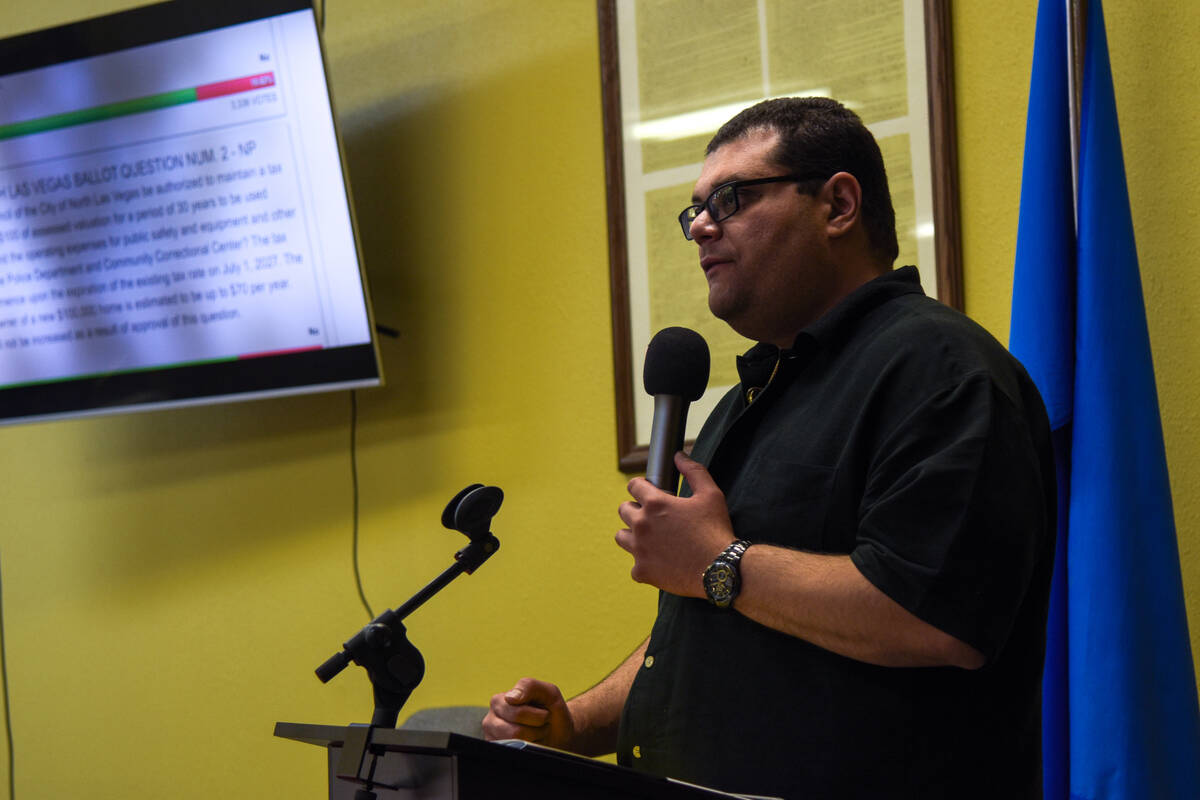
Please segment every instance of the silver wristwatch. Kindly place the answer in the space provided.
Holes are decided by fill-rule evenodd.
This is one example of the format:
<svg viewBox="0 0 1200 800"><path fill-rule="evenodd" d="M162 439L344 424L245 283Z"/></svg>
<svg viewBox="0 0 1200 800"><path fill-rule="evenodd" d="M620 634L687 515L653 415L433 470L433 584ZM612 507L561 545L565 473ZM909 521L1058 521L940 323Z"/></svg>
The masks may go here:
<svg viewBox="0 0 1200 800"><path fill-rule="evenodd" d="M703 573L703 584L708 600L718 608L726 608L730 606L739 593L741 586L739 564L742 557L751 543L744 540L738 540L728 546Z"/></svg>

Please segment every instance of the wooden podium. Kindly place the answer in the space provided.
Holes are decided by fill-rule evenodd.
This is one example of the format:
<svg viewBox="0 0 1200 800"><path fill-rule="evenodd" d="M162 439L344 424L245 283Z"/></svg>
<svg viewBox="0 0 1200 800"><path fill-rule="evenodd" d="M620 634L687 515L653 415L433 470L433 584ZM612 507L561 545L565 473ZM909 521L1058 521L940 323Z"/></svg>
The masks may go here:
<svg viewBox="0 0 1200 800"><path fill-rule="evenodd" d="M650 800L693 800L738 797L733 795L664 778L643 774L623 767L535 745L512 746L452 733L404 730L356 725L342 727L278 722L275 728L275 736L318 745L328 750L329 800L354 800L355 792L369 779L379 800L501 800L505 798L593 800L616 800L627 798Z"/></svg>

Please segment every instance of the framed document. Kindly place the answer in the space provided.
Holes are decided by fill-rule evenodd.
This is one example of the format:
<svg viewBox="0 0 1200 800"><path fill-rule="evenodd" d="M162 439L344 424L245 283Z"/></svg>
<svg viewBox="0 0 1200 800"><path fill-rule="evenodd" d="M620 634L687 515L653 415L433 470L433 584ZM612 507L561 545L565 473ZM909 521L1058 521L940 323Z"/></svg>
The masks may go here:
<svg viewBox="0 0 1200 800"><path fill-rule="evenodd" d="M901 264L916 264L926 292L957 308L962 307L949 15L947 0L727 0L598 0L610 254L619 467L633 473L645 468L653 404L640 388L645 349L654 332L673 324L695 329L708 341L713 358L709 389L689 413L688 438L693 439L703 419L729 387L737 383L734 358L753 344L710 315L695 245L681 236L676 216L688 204L707 142L721 124L744 108L768 97L811 95L833 96L856 112L876 137L884 157L896 212Z"/></svg>

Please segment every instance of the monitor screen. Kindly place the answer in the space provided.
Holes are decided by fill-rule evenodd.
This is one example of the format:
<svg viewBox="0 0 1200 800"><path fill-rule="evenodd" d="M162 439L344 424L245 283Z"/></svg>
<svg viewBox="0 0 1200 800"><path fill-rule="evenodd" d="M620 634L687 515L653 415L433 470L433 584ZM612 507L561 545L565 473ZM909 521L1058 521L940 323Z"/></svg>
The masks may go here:
<svg viewBox="0 0 1200 800"><path fill-rule="evenodd" d="M0 423L375 385L382 381L368 298L312 5L294 0L177 0L0 40Z"/></svg>

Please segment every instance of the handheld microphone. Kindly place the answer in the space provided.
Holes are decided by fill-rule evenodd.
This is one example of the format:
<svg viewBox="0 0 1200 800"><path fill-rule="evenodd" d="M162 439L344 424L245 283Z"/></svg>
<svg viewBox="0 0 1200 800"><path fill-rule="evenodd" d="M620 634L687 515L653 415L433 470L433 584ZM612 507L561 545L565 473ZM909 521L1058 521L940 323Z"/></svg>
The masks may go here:
<svg viewBox="0 0 1200 800"><path fill-rule="evenodd" d="M679 475L673 461L674 454L683 448L688 404L700 398L707 385L710 366L709 349L704 339L694 331L680 326L661 329L649 342L643 372L645 392L655 397L646 473L646 478L658 488L673 494L678 493Z"/></svg>

